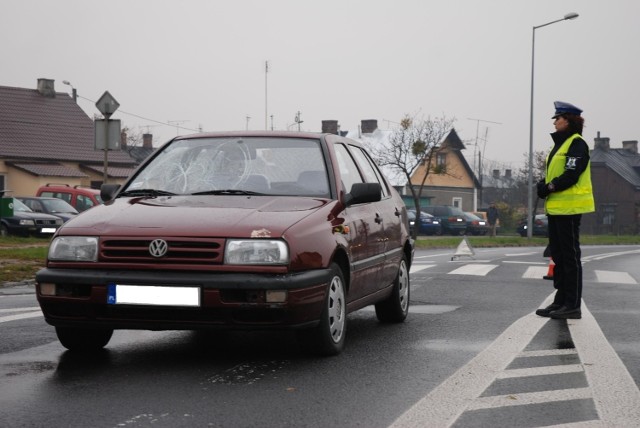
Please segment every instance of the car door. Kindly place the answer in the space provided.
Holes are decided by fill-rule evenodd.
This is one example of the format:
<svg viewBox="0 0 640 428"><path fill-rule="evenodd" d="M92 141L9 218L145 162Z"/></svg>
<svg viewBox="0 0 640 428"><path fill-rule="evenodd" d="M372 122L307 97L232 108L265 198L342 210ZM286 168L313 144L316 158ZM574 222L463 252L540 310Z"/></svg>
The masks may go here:
<svg viewBox="0 0 640 428"><path fill-rule="evenodd" d="M379 183L382 189L381 200L376 203L376 215L382 227L383 238L384 246L377 249L384 252L385 256L384 264L379 277L377 289L383 288L392 282L397 274L399 264L403 248L401 228L403 219L402 214L404 207L404 203L399 199L393 198L391 190L386 181L366 151L359 147L351 145L350 148L365 178L365 182L372 183Z"/></svg>
<svg viewBox="0 0 640 428"><path fill-rule="evenodd" d="M375 291L378 287L380 272L384 265L384 254L385 242L381 214L377 208L376 203L353 204L346 208L344 213L351 232L350 252L352 273L348 298L349 302L365 296ZM364 180L350 152L344 144L336 143L334 146L341 182L345 192L349 192L353 183L363 183Z"/></svg>

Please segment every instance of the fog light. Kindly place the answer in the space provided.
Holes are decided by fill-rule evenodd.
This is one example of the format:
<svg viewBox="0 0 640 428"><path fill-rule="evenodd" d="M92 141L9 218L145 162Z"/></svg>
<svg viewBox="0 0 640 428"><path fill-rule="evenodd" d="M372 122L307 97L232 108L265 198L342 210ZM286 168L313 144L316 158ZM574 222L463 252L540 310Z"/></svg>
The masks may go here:
<svg viewBox="0 0 640 428"><path fill-rule="evenodd" d="M285 290L267 290L266 293L266 302L269 303L283 303L286 301L287 297L287 291Z"/></svg>
<svg viewBox="0 0 640 428"><path fill-rule="evenodd" d="M41 295L51 296L55 296L56 294L56 285L52 283L41 283L40 286L40 291Z"/></svg>

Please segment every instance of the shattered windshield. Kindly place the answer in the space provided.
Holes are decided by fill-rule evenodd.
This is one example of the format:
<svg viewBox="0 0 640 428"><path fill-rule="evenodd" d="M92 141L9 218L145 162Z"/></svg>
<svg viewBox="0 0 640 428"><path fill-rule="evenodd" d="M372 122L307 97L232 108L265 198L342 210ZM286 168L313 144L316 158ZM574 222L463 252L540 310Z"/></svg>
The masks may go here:
<svg viewBox="0 0 640 428"><path fill-rule="evenodd" d="M329 183L324 157L318 140L308 139L253 137L252 138L199 138L176 141L168 146L145 167L119 196L148 196L196 194L257 195L300 195L326 197L330 196Z"/></svg>

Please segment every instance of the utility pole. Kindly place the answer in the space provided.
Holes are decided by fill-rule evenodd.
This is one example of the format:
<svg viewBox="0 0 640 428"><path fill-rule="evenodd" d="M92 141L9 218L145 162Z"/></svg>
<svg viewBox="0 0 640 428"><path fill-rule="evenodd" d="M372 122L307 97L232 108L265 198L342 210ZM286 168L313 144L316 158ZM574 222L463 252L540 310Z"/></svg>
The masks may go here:
<svg viewBox="0 0 640 428"><path fill-rule="evenodd" d="M267 81L267 77L269 69L269 62L265 60L265 130L269 129L268 128L268 122L267 124L268 118L268 106L267 87L268 89Z"/></svg>
<svg viewBox="0 0 640 428"><path fill-rule="evenodd" d="M248 114L246 117L246 130L250 129L249 128L249 122L251 118Z"/></svg>

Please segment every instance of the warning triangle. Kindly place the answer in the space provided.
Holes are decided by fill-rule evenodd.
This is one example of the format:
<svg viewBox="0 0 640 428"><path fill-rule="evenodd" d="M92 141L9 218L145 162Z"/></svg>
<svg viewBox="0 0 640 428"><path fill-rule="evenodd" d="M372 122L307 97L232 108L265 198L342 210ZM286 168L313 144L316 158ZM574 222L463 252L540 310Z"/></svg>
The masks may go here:
<svg viewBox="0 0 640 428"><path fill-rule="evenodd" d="M451 260L456 260L460 257L464 256L472 258L474 258L475 253L473 249L469 243L466 236L465 236L458 246Z"/></svg>

